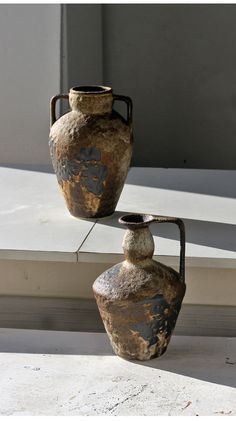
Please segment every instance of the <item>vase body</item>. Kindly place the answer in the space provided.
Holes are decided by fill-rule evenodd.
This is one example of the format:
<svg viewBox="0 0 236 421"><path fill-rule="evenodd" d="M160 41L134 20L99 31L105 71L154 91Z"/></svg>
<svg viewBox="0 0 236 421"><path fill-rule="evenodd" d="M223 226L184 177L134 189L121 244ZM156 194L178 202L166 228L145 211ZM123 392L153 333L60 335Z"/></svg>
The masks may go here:
<svg viewBox="0 0 236 421"><path fill-rule="evenodd" d="M132 145L133 141L132 130L132 103L130 98L112 94L112 88L96 86L83 86L70 89L69 95L58 95L51 100L51 125L49 145L53 166L68 208L71 214L76 217L87 218L98 218L107 216L113 213L121 193L128 171L132 154ZM55 108L56 101L61 98L69 99L71 111L65 114L56 121ZM126 120L112 109L114 100L125 101L128 111Z"/></svg>
<svg viewBox="0 0 236 421"><path fill-rule="evenodd" d="M97 278L93 285L93 289L101 317L113 348L116 354L127 359L146 360L161 356L166 350L179 313L186 288L184 280L184 251L185 243L183 222L175 218L162 218L149 215L138 215L139 219L137 221L137 215L126 215L119 220L128 227L123 242L123 247L126 260L110 268ZM153 260L154 244L148 225L155 220L157 222L173 222L178 224L181 229L181 261L180 274L171 268Z"/></svg>

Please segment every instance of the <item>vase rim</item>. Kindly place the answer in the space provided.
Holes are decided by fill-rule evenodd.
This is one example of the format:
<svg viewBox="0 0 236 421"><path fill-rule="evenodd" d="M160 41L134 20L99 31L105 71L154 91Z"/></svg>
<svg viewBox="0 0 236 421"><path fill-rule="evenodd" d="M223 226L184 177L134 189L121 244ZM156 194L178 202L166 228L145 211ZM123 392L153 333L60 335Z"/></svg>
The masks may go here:
<svg viewBox="0 0 236 421"><path fill-rule="evenodd" d="M153 223L153 217L152 215L144 214L125 214L119 218L119 223L124 225L128 228L131 229L135 229L147 227L152 221Z"/></svg>
<svg viewBox="0 0 236 421"><path fill-rule="evenodd" d="M74 94L91 95L111 94L112 92L112 88L107 86L97 85L81 85L79 86L75 86L70 89L70 92Z"/></svg>

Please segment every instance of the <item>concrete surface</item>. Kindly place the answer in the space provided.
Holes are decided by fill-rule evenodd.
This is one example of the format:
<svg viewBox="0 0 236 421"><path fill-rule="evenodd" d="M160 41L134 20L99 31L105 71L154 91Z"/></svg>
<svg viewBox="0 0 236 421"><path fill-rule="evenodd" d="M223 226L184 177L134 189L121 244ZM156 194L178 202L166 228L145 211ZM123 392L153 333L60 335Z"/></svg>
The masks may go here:
<svg viewBox="0 0 236 421"><path fill-rule="evenodd" d="M67 208L59 188L55 174L46 173L38 171L33 171L0 167L0 188L2 197L4 197L0 204L0 228L1 232L0 243L0 259L40 260L72 262L77 262L77 251L93 226L95 222L83 220L79 220L71 216Z"/></svg>
<svg viewBox="0 0 236 421"><path fill-rule="evenodd" d="M14 330L0 329L0 388L1 392L0 415L236 415L236 340L228 338L173 337L165 356L143 363L125 361L112 353L106 334L73 333Z"/></svg>
<svg viewBox="0 0 236 421"><path fill-rule="evenodd" d="M236 268L235 228L236 222L236 204L234 188L236 180L236 171L226 171L146 168L131 168L114 215L96 221L77 219L70 215L59 189L55 174L1 167L0 172L0 186L3 199L0 205L0 259L7 259L57 261L103 263L114 263L123 259L122 242L125 230L118 222L119 217L128 212L152 213L162 215L177 216L185 219L186 227L186 263L188 267ZM177 228L171 224L151 224L155 245L155 256L165 263L171 265L178 265L179 255L179 234Z"/></svg>

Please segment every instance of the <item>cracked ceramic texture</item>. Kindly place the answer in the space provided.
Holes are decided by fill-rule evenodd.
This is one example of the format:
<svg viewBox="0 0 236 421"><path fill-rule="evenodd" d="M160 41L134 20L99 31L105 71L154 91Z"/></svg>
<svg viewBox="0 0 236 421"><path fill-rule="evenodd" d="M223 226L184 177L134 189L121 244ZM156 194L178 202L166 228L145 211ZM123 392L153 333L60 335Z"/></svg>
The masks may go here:
<svg viewBox="0 0 236 421"><path fill-rule="evenodd" d="M126 260L112 267L98 277L94 284L93 289L100 313L113 348L116 354L127 359L147 360L162 355L166 350L179 313L186 288L178 273L173 269L153 260L152 256L154 250L153 239L148 227L135 230L127 230L124 239L123 244Z"/></svg>
<svg viewBox="0 0 236 421"><path fill-rule="evenodd" d="M112 109L113 97L111 91L105 94L81 93L71 91L69 95L70 104L73 110L57 120L51 127L49 145L53 166L60 186L71 214L78 217L93 218L106 216L113 213L121 193L127 175L132 153L132 126L128 123L117 113Z"/></svg>

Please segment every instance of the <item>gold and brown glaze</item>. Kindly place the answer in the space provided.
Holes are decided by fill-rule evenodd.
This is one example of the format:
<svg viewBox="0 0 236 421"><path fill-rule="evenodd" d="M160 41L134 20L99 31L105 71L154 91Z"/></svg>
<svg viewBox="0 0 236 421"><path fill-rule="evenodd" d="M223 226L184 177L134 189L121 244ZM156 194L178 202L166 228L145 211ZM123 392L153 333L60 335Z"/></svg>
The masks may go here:
<svg viewBox="0 0 236 421"><path fill-rule="evenodd" d="M131 160L133 145L132 118L132 100L127 96L113 95L111 88L102 86L81 86L72 88L68 94L63 94L53 97L51 101L51 125L49 145L53 166L60 186L70 212L73 216L84 218L98 218L108 216L114 212L125 181ZM57 120L55 110L57 99L69 99L71 111L65 114ZM125 102L127 106L127 119L125 119L112 108L115 100Z"/></svg>
<svg viewBox="0 0 236 421"><path fill-rule="evenodd" d="M119 221L127 227L123 242L125 261L114 266L106 271L97 278L93 285L93 290L102 319L114 350L117 355L128 359L147 360L162 355L166 350L179 313L186 288L184 277L185 241L185 233L183 221L177 218L132 214L123 216ZM153 238L149 228L150 222L169 222L177 224L180 230L181 240L180 267L179 273L173 269L153 260L154 246Z"/></svg>

